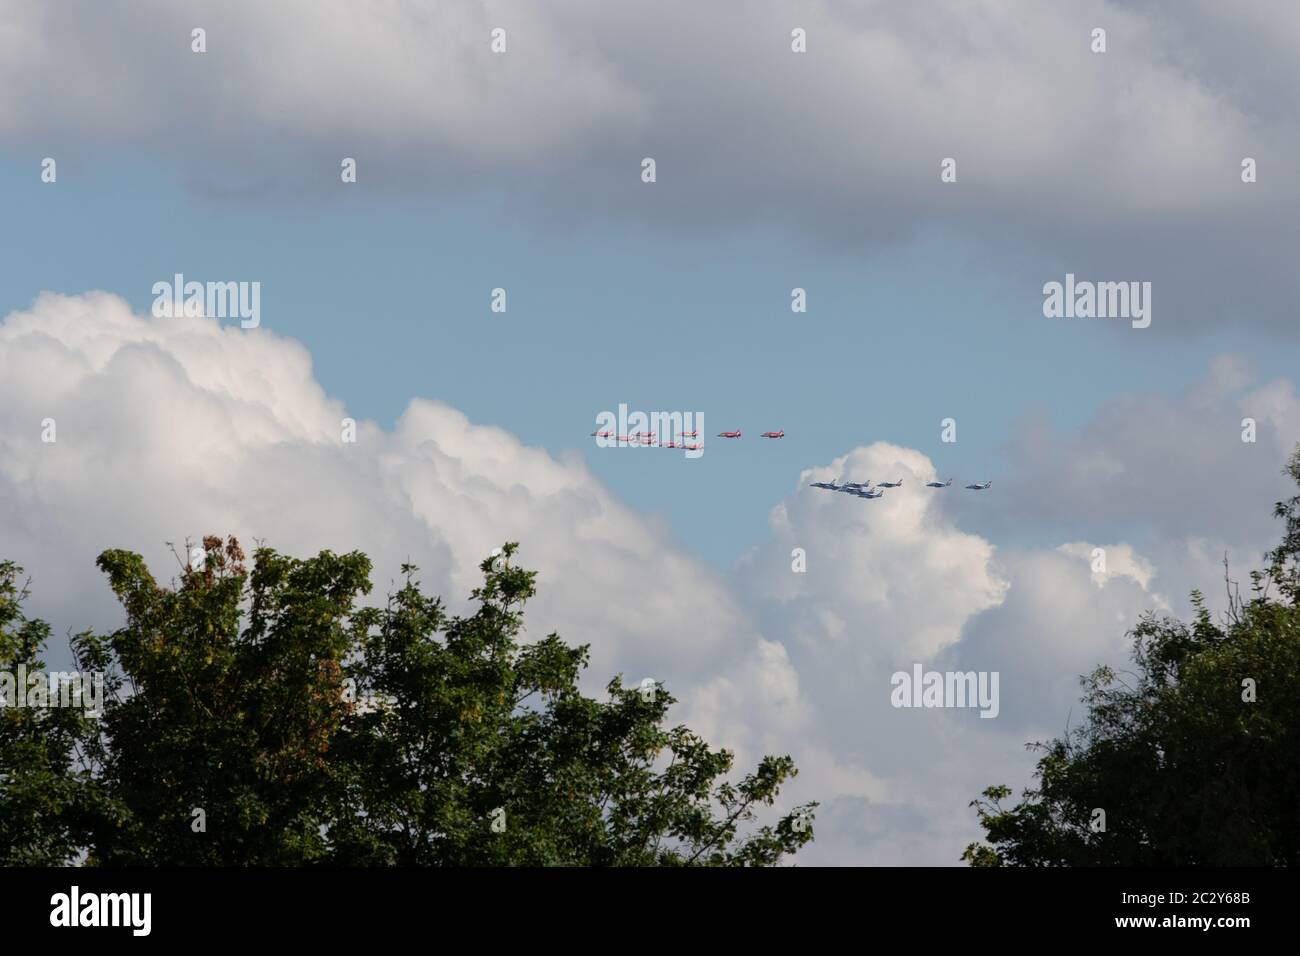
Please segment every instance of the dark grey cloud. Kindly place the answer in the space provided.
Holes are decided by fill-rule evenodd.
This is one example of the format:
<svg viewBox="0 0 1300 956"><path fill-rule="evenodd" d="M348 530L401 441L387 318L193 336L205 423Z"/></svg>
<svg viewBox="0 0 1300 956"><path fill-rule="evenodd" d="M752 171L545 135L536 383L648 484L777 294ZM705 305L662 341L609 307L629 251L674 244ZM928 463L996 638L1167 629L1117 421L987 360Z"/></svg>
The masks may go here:
<svg viewBox="0 0 1300 956"><path fill-rule="evenodd" d="M993 267L1022 282L1032 306L1042 284L1067 270L1088 278L1152 280L1157 307L1151 337L1196 335L1234 322L1291 339L1297 326L1285 303L1297 301L1298 196L1290 161L1300 150L1296 56L1300 6L1256 0L1235 4L992 3L943 0L916 4L828 2L813 7L784 0L637 3L420 3L410 0L324 5L303 0L106 4L18 0L0 37L0 130L15 149L136 150L172 164L179 179L210 199L263 202L329 194L343 156L357 157L366 190L447 195L498 190L521 212L543 216L550 226L595 221L710 233L756 223L786 230L794 240L867 255L880 245L938 231L990 247ZM197 25L208 30L208 53L190 53L188 32ZM490 53L489 30L507 28L508 53ZM640 183L642 157L657 159L658 183ZM958 182L939 182L939 162L956 158ZM1259 182L1241 183L1240 161L1257 159ZM1093 27L1107 29L1107 53L1088 50ZM791 53L790 30L807 30L808 53Z"/></svg>

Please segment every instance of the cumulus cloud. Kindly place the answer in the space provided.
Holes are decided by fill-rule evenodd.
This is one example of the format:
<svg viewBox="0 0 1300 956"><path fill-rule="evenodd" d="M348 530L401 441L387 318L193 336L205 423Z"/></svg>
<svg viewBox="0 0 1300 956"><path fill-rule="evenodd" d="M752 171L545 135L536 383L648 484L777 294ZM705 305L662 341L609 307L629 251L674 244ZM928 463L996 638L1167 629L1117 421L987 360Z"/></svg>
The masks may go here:
<svg viewBox="0 0 1300 956"><path fill-rule="evenodd" d="M435 401L414 399L391 431L360 421L355 444L341 441L345 406L322 392L303 346L262 329L244 330L206 318L161 318L137 315L117 296L95 291L78 297L44 293L32 307L0 322L0 525L6 528L2 554L23 564L35 580L29 613L55 622L59 630L114 627L122 618L92 560L105 547L138 549L163 580L176 564L163 543L220 531L296 554L360 549L376 560L375 582L380 595L406 560L420 565L423 584L459 609L480 577L477 563L506 538L522 541L521 561L539 571L539 592L526 617L532 639L557 629L569 642L592 644L591 691L615 673L663 680L681 702L678 716L716 742L734 747L744 767L772 750L805 756L803 782L816 792L878 793L874 776L822 747L801 680L783 643L764 636L756 620L719 576L669 543L665 531L617 501L575 456L558 459L494 427L472 424L456 410ZM54 442L42 441L52 420Z"/></svg>
<svg viewBox="0 0 1300 956"><path fill-rule="evenodd" d="M674 716L736 751L740 768L766 753L791 753L802 770L784 804L820 799L819 839L801 859L812 863L951 864L977 832L966 803L987 784L1025 782L1033 761L1021 744L1061 732L1077 692L1077 675L1126 658L1124 634L1143 610L1164 607L1168 573L1146 548L1074 538L1044 549L1003 549L959 526L959 494L973 507L997 508L998 496L924 487L936 470L920 451L877 441L810 469L770 512L767 536L725 577L675 547L665 530L623 504L573 456L558 458L436 401L415 398L391 430L360 421L355 445L340 441L346 406L322 391L303 346L263 329L245 330L209 319L141 317L117 296L98 292L77 296L48 294L0 323L0 526L6 529L1 553L26 565L34 578L32 611L64 628L114 627L121 617L92 561L106 547L142 551L162 578L173 565L163 542L228 531L293 554L360 549L375 558L379 594L408 559L421 566L424 585L460 607L479 577L477 563L505 539L520 540L523 562L540 571L538 598L527 616L532 638L557 630L570 642L592 644L595 685L615 672L664 680L680 702ZM991 721L969 710L896 709L890 701L892 675L918 664L927 669L1000 672L1000 714ZM1271 395L1276 419L1287 421L1290 392L1279 383L1253 390L1242 367L1226 361L1189 393L1213 404L1229 394ZM809 487L812 481L840 478L903 481L879 500L865 500ZM1211 546L1214 521L1195 511L1179 535L1189 554ZM1115 475L1145 480L1152 463L1111 450ZM54 419L57 441L41 441L45 420ZM1095 564L1096 546L1106 550L1105 569Z"/></svg>
<svg viewBox="0 0 1300 956"><path fill-rule="evenodd" d="M1018 425L1005 451L1008 468L1004 494L987 503L992 527L1011 534L1048 526L1060 534L1110 535L1137 543L1166 579L1156 583L1177 608L1190 581L1207 590L1222 577L1225 553L1239 577L1259 566L1264 551L1274 544L1278 531L1271 504L1295 493L1281 470L1300 438L1300 402L1289 379L1262 380L1240 356L1224 355L1215 360L1202 377L1177 394L1135 390L1109 399L1081 426L1064 430L1041 418L1028 417ZM1245 419L1253 421L1254 441L1243 441Z"/></svg>
<svg viewBox="0 0 1300 956"><path fill-rule="evenodd" d="M773 509L769 519L773 542L743 559L737 574L744 581L759 581L788 616L800 647L809 651L858 652L887 646L901 655L927 656L956 639L962 624L972 613L998 603L1005 585L991 568L992 544L960 531L934 508L936 493L922 484L935 478L934 468L923 453L879 441L836 459L828 466L803 471L797 491ZM866 500L810 487L815 480L892 481L901 478L904 487L888 490L882 499ZM806 554L807 572L792 573L792 553L797 547Z"/></svg>
<svg viewBox="0 0 1300 956"><path fill-rule="evenodd" d="M1012 584L1003 603L973 617L966 625L961 640L940 657L940 670L1000 672L1000 727L1025 734L1032 732L1054 734L1062 733L1072 712L1078 716L1079 678L1103 663L1127 666L1130 646L1126 634L1146 611L1168 610L1167 602L1147 589L1153 573L1150 564L1126 545L1104 546L1106 571L1095 571L1094 545L1075 541L1052 551L1002 551L999 558Z"/></svg>
<svg viewBox="0 0 1300 956"><path fill-rule="evenodd" d="M1102 663L1122 665L1129 659L1126 633L1144 611L1165 606L1151 588L1157 570L1136 549L1125 543L1106 544L1104 568L1090 542L1072 541L1050 549L1001 549L956 525L954 498L967 494L971 508L991 505L994 497L924 486L938 477L931 461L920 452L879 441L802 473L798 487L771 511L768 537L748 554L735 571L735 584L771 635L783 635L805 697L798 724L809 731L802 758L817 774L791 793L826 800L819 819L831 837L810 851L810 861L952 865L967 842L980 836L965 805L987 785L1027 783L1035 756L1022 745L1061 733L1079 697L1078 678ZM898 708L891 703L892 676L919 666L925 671L999 674L998 717L984 720L972 709ZM816 480L901 481L901 486L872 501L809 486ZM799 548L806 570L792 560Z"/></svg>
<svg viewBox="0 0 1300 956"><path fill-rule="evenodd" d="M666 678L717 665L751 629L742 610L707 568L668 545L663 532L614 499L576 458L560 460L436 401L414 400L391 432L361 421L355 444L341 441L345 406L325 394L312 375L310 356L301 345L263 330L244 331L207 318L173 319L137 316L116 296L94 292L83 296L43 295L28 312L11 314L0 328L0 497L6 504L6 551L35 575L37 606L67 626L81 626L80 612L102 621L112 605L92 560L105 547L140 549L163 577L174 563L163 545L210 532L235 533L248 544L255 536L288 553L360 549L377 559L375 584L383 590L407 558L419 565L428 588L462 602L479 579L478 562L505 539L524 541L523 562L540 572L540 595L530 623L536 628L561 628L572 641L593 643L593 661L603 673L626 668ZM54 419L56 442L42 442L42 421Z"/></svg>

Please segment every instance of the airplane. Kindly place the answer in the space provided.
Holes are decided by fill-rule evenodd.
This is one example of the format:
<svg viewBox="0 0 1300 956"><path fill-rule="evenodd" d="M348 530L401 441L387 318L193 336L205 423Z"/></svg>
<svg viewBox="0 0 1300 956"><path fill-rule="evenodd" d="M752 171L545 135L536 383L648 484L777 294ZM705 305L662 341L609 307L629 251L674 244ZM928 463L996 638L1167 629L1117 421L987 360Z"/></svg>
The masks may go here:
<svg viewBox="0 0 1300 956"><path fill-rule="evenodd" d="M630 442L634 440L631 436L623 435L619 435L616 439L617 442L621 442L626 443Z"/></svg>
<svg viewBox="0 0 1300 956"><path fill-rule="evenodd" d="M699 450L703 448L703 443L686 443L679 446L686 450Z"/></svg>
<svg viewBox="0 0 1300 956"><path fill-rule="evenodd" d="M868 489L856 492L857 496L862 498L871 499L880 498L884 496L884 492L878 489L874 492Z"/></svg>
<svg viewBox="0 0 1300 956"><path fill-rule="evenodd" d="M638 431L633 433L634 437L641 438L651 437L655 436L655 433L650 431Z"/></svg>
<svg viewBox="0 0 1300 956"><path fill-rule="evenodd" d="M594 431L591 435L591 437L596 437L605 438L614 437L614 433L609 431Z"/></svg>
<svg viewBox="0 0 1300 956"><path fill-rule="evenodd" d="M675 448L680 447L676 441L670 440L667 442L662 444L658 447L669 448Z"/></svg>
<svg viewBox="0 0 1300 956"><path fill-rule="evenodd" d="M732 439L741 437L742 433L739 429L735 431L725 431L717 435L720 437Z"/></svg>
<svg viewBox="0 0 1300 956"><path fill-rule="evenodd" d="M846 482L842 485L845 489L858 490L864 490L869 489L872 483L869 479L865 482Z"/></svg>
<svg viewBox="0 0 1300 956"><path fill-rule="evenodd" d="M901 486L904 480L900 479L895 482L884 482L880 483L878 487L885 488L897 488Z"/></svg>
<svg viewBox="0 0 1300 956"><path fill-rule="evenodd" d="M809 485L812 487L829 490L840 490L840 487L833 482L814 482Z"/></svg>
<svg viewBox="0 0 1300 956"><path fill-rule="evenodd" d="M965 486L968 490L987 490L991 485L991 480L981 485L976 483Z"/></svg>
<svg viewBox="0 0 1300 956"><path fill-rule="evenodd" d="M784 433L783 429L778 431L770 431L762 433L760 437L769 438L784 438Z"/></svg>
<svg viewBox="0 0 1300 956"><path fill-rule="evenodd" d="M948 487L953 483L951 478L944 482L939 482L937 481L926 483L926 487L935 488L944 488Z"/></svg>
<svg viewBox="0 0 1300 956"><path fill-rule="evenodd" d="M693 430L688 432L682 432L677 436L680 438L698 438L698 430Z"/></svg>

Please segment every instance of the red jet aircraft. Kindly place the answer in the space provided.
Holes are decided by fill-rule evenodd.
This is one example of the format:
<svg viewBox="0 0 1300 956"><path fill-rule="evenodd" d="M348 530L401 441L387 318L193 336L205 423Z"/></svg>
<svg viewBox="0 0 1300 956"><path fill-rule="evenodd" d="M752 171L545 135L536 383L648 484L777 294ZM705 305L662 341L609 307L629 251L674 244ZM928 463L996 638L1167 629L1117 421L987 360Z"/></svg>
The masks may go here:
<svg viewBox="0 0 1300 956"><path fill-rule="evenodd" d="M733 439L741 437L742 433L738 430L734 431L725 431L718 434L718 437Z"/></svg>
<svg viewBox="0 0 1300 956"><path fill-rule="evenodd" d="M784 437L784 430L778 431L770 431L762 433L761 437L775 439Z"/></svg>

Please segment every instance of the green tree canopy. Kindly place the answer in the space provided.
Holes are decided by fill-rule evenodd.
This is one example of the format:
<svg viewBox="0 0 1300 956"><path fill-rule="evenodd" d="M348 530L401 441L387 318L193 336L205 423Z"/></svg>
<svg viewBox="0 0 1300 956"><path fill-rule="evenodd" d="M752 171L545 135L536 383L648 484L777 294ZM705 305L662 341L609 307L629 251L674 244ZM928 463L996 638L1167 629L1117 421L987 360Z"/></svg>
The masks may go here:
<svg viewBox="0 0 1300 956"><path fill-rule="evenodd" d="M1148 613L1132 632L1134 672L1101 667L1084 680L1085 722L1059 740L1031 745L1041 751L1033 785L1014 806L1003 807L1012 789L994 785L973 803L988 842L969 845L961 858L977 866L1158 865L1284 865L1300 863L1300 559L1300 498L1279 502L1274 512L1285 524L1282 542L1266 556L1266 569L1251 573L1251 595L1244 599L1230 586L1227 612L1214 621L1199 591L1191 594L1196 613L1190 623ZM1288 473L1300 485L1299 451L1289 462Z"/></svg>
<svg viewBox="0 0 1300 956"><path fill-rule="evenodd" d="M125 611L126 624L110 636L84 632L71 641L79 670L107 674L102 718L95 720L78 708L13 708L0 711L0 864L59 864L84 855L88 864L303 865L773 865L812 839L812 803L761 827L756 819L797 771L790 757L764 757L754 771L732 780L733 758L684 727L666 725L673 699L661 684L626 689L616 676L603 699L587 698L577 686L589 654L552 634L537 643L520 643L523 608L535 590L535 573L513 565L514 543L484 562L473 614L455 617L419 588L414 567L404 566L405 583L382 607L364 606L372 564L361 553L294 559L261 547L249 570L237 541L208 537L202 560L185 566L174 587L159 586L138 554L111 549L97 559ZM49 627L23 617L19 569L0 564L0 668L38 668Z"/></svg>

